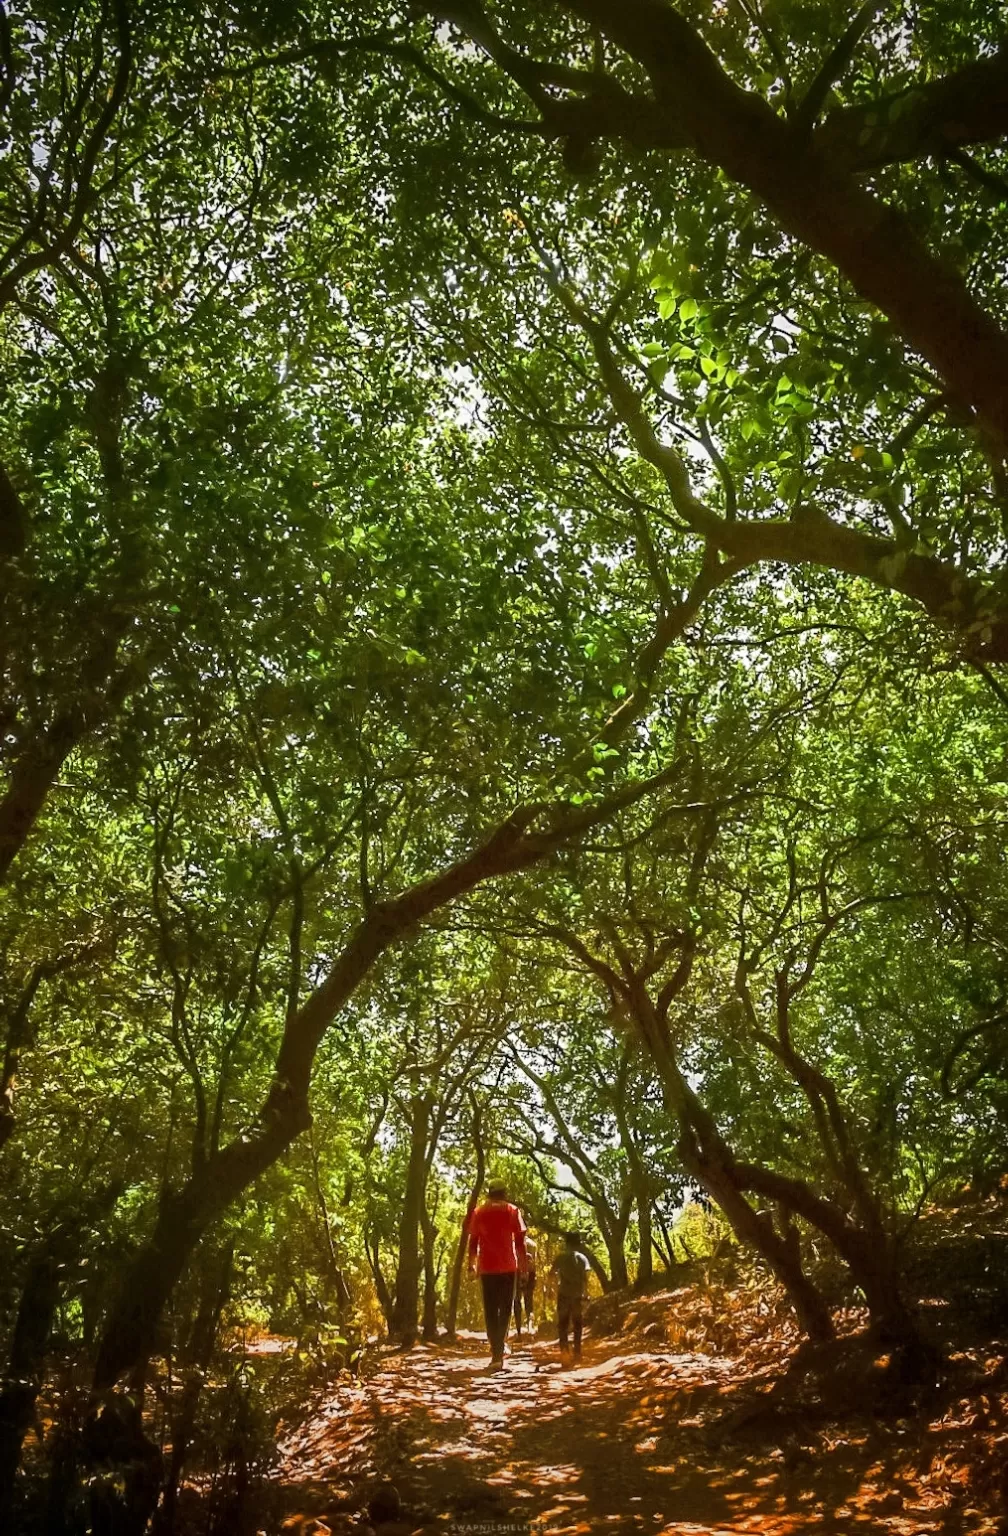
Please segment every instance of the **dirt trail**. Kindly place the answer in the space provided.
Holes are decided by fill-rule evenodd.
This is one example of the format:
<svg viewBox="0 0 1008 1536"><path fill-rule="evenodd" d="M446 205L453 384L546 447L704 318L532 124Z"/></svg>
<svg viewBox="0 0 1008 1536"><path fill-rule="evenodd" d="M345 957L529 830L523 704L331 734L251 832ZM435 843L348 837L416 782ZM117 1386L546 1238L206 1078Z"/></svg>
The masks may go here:
<svg viewBox="0 0 1008 1536"><path fill-rule="evenodd" d="M339 1388L283 1447L282 1474L292 1495L286 1506L319 1517L335 1533L362 1531L361 1490L378 1478L392 1479L403 1497L404 1520L379 1529L379 1536L451 1531L457 1536L571 1536L575 1533L640 1531L679 1536L794 1536L803 1532L885 1531L897 1536L984 1536L999 1529L993 1521L928 1487L920 1475L919 1444L910 1446L899 1423L873 1429L872 1418L835 1436L825 1422L804 1422L802 1414L762 1414L758 1405L771 1380L738 1359L637 1350L624 1339L588 1344L579 1369L561 1369L554 1344L516 1345L502 1373L491 1375L475 1343L455 1349L420 1347L405 1355L387 1353L367 1383ZM314 1529L292 1518L285 1530Z"/></svg>

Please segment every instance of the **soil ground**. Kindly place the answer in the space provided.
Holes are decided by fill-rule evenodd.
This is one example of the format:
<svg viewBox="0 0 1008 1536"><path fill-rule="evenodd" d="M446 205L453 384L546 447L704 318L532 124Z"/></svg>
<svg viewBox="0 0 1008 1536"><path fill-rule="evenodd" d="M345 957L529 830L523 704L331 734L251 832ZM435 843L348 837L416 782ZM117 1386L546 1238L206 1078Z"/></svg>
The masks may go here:
<svg viewBox="0 0 1008 1536"><path fill-rule="evenodd" d="M999 1510L1008 1466L1007 1363L1003 1356L959 1353L941 1382L910 1391L892 1379L891 1362L854 1339L828 1361L829 1389L812 1364L799 1370L789 1350L711 1354L654 1348L654 1316L676 1297L650 1297L643 1327L588 1341L579 1368L562 1368L553 1342L516 1344L502 1373L488 1374L485 1349L473 1337L456 1347L420 1346L407 1353L382 1352L366 1382L337 1386L282 1446L283 1531L361 1533L371 1529L365 1506L381 1478L393 1481L404 1506L398 1523L378 1525L378 1536L451 1531L456 1536L572 1536L576 1533L640 1531L674 1536L789 1536L807 1532L885 1531L897 1536L992 1536L1008 1531Z"/></svg>

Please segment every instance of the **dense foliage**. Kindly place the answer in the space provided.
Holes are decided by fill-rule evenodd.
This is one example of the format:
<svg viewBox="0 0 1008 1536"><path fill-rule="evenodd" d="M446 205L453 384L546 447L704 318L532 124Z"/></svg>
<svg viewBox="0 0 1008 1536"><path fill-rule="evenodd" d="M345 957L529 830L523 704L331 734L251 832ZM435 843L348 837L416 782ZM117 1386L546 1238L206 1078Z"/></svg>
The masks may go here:
<svg viewBox="0 0 1008 1536"><path fill-rule="evenodd" d="M624 0L412 6L49 0L0 8L0 662L0 1014L0 1317L8 1360L0 1400L0 1518L45 1519L44 1530L87 1530L115 1505L127 1530L171 1529L191 1444L212 1464L215 1425L247 1414L248 1465L215 1464L212 1507L231 1507L270 1452L269 1414L246 1377L221 1367L221 1322L289 1332L322 1370L350 1367L378 1321L405 1342L475 1317L461 1277L460 1223L491 1169L505 1170L544 1240L577 1221L602 1287L642 1284L691 1253L683 1205L699 1193L783 1285L805 1330L828 1337L838 1294L863 1299L876 1326L912 1355L922 1338L901 1258L915 1213L950 1184L993 1190L1008 1171L1008 971L1003 886L1008 734L1008 337L1003 330L1007 57L993 3L867 5L849 17L829 3ZM28 1478L17 1473L42 1382L62 1407ZM164 1462L149 1435L152 1395L172 1450Z"/></svg>

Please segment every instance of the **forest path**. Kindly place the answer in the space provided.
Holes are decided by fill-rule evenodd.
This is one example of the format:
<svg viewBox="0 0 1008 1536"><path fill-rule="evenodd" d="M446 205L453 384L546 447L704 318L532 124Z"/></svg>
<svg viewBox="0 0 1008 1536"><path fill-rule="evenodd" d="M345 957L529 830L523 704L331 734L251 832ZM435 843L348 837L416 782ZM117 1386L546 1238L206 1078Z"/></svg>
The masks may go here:
<svg viewBox="0 0 1008 1536"><path fill-rule="evenodd" d="M282 1474L299 1509L312 1511L335 1534L363 1532L360 1489L382 1477L396 1483L405 1511L399 1524L379 1526L379 1536L447 1532L462 1536L570 1536L599 1532L652 1532L659 1536L791 1536L804 1532L956 1533L989 1529L985 1520L963 1520L908 1480L899 1458L860 1434L835 1438L796 1414L767 1414L757 1405L770 1383L741 1359L629 1349L626 1341L588 1342L579 1368L561 1368L553 1342L517 1343L500 1374L487 1373L485 1346L419 1347L406 1354L386 1353L368 1382L338 1388L283 1447ZM310 1519L293 1517L285 1531L319 1531Z"/></svg>

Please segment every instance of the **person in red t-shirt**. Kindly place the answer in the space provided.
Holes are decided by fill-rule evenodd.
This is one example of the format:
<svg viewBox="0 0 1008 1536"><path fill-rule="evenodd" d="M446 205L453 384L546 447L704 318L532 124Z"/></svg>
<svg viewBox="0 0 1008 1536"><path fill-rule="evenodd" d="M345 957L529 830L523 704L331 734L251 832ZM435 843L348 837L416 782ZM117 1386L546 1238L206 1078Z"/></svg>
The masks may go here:
<svg viewBox="0 0 1008 1536"><path fill-rule="evenodd" d="M487 1333L492 1352L491 1369L500 1369L503 1365L504 1349L514 1297L516 1277L526 1272L525 1223L518 1208L508 1202L506 1185L500 1179L492 1179L488 1186L488 1200L472 1212L468 1221L469 1265L470 1274L480 1276Z"/></svg>

